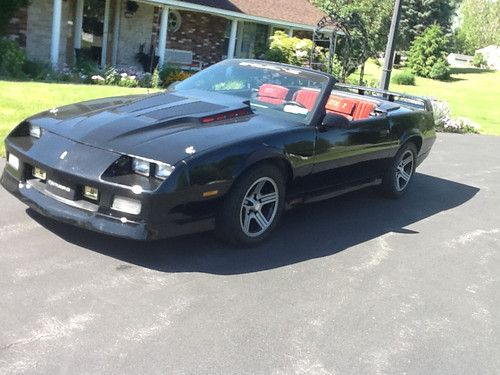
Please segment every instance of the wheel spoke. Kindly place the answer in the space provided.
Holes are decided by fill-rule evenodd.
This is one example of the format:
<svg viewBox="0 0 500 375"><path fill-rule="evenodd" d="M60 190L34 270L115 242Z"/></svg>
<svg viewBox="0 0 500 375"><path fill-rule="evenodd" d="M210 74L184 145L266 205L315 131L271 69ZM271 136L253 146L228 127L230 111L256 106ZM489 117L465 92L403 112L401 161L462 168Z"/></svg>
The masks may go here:
<svg viewBox="0 0 500 375"><path fill-rule="evenodd" d="M245 212L243 220L243 228L246 233L250 233L250 223L252 219L252 215L247 212L249 211Z"/></svg>
<svg viewBox="0 0 500 375"><path fill-rule="evenodd" d="M278 198L278 196L276 192L273 192L268 194L262 195L259 198L259 202L263 205L276 202Z"/></svg>
<svg viewBox="0 0 500 375"><path fill-rule="evenodd" d="M411 176L412 175L404 170L402 170L399 172L399 176L404 180L407 182L410 180Z"/></svg>
<svg viewBox="0 0 500 375"><path fill-rule="evenodd" d="M413 157L411 155L407 157L402 160L400 164L400 167L404 167L410 163L414 162L413 161Z"/></svg>
<svg viewBox="0 0 500 375"><path fill-rule="evenodd" d="M253 191L253 193L258 195L262 192L262 188L263 188L266 182L266 180L262 180L256 185Z"/></svg>
<svg viewBox="0 0 500 375"><path fill-rule="evenodd" d="M254 217L256 221L261 228L261 229L265 229L268 227L269 223L265 217L262 212L258 211L254 213Z"/></svg>

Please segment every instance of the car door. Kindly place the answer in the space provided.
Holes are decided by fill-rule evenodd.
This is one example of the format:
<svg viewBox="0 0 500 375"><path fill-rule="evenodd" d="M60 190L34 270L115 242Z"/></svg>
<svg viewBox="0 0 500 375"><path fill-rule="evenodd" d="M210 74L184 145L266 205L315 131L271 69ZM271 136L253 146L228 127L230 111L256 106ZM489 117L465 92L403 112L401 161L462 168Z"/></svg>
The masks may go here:
<svg viewBox="0 0 500 375"><path fill-rule="evenodd" d="M389 122L386 116L372 117L367 119L349 122L348 126L323 126L319 123L316 127L316 139L313 172L314 178L321 186L326 187L362 182L381 175L391 149L394 145L394 141L391 136Z"/></svg>

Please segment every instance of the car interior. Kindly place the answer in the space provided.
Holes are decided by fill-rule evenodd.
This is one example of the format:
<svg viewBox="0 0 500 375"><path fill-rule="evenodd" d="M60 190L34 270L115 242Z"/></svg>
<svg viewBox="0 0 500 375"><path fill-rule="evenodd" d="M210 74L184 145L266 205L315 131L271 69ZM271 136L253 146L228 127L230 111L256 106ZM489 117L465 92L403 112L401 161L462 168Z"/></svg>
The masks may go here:
<svg viewBox="0 0 500 375"><path fill-rule="evenodd" d="M277 106L289 103L296 103L310 111L312 110L320 92L316 89L306 88L300 88L294 89L275 84L266 83L260 86L256 96L257 101ZM325 107L326 113L335 113L345 117L350 121L355 121L369 118L374 115L374 110L378 104L377 102L338 91L332 92Z"/></svg>

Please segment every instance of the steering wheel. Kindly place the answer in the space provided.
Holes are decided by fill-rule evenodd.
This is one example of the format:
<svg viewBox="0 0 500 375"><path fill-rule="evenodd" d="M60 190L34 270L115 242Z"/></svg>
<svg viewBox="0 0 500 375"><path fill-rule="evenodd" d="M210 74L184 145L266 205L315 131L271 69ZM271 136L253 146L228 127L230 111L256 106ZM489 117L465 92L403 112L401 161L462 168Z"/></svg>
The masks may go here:
<svg viewBox="0 0 500 375"><path fill-rule="evenodd" d="M297 106L304 109L307 109L307 107L300 103L296 101L290 100L292 101L285 101L283 105L292 105Z"/></svg>

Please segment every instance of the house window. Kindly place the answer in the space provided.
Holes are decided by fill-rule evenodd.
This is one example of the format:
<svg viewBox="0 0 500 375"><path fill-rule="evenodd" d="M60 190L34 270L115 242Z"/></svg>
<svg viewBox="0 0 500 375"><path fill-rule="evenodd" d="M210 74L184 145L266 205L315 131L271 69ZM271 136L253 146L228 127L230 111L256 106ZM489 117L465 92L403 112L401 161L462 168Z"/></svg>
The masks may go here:
<svg viewBox="0 0 500 375"><path fill-rule="evenodd" d="M102 43L104 19L104 14L105 0L84 0L84 6L82 28L82 33L81 48L75 52L78 61L92 61L99 62L102 48Z"/></svg>
<svg viewBox="0 0 500 375"><path fill-rule="evenodd" d="M240 22L238 26L238 38L236 48L236 57L245 58L260 58L265 53L268 44L269 26L267 25L245 22Z"/></svg>

